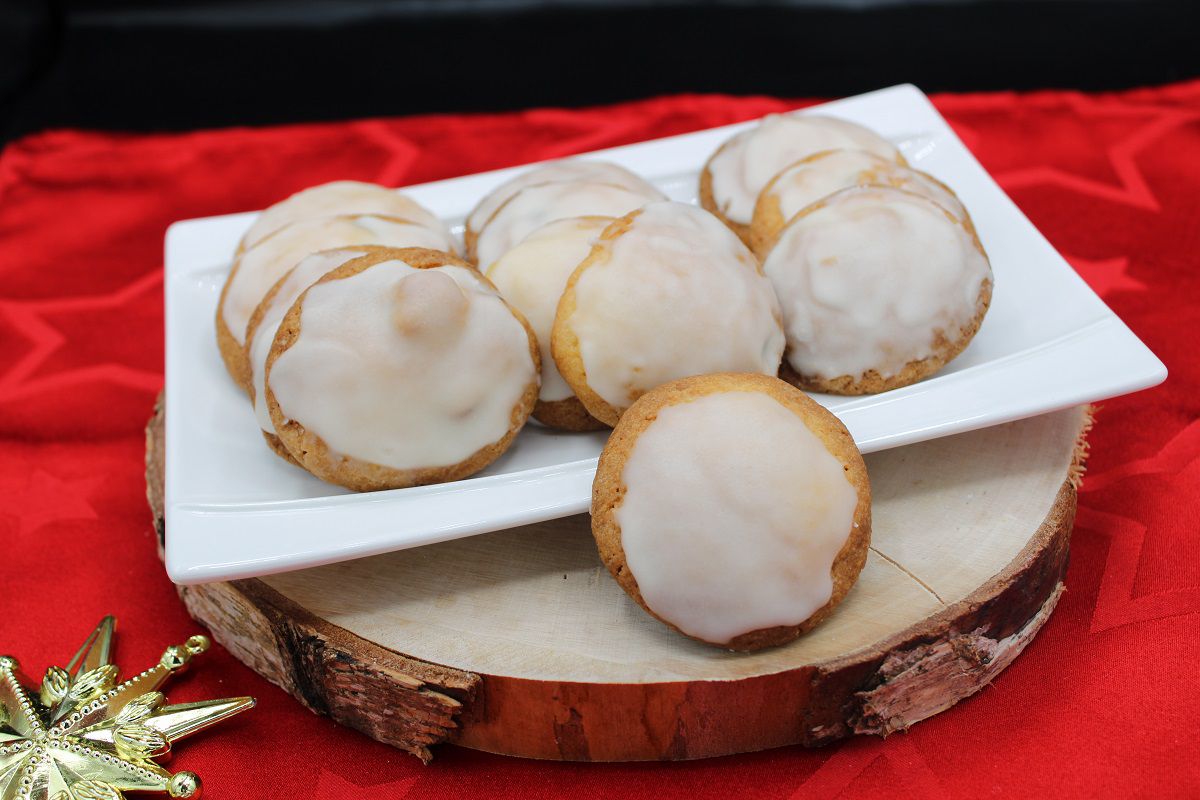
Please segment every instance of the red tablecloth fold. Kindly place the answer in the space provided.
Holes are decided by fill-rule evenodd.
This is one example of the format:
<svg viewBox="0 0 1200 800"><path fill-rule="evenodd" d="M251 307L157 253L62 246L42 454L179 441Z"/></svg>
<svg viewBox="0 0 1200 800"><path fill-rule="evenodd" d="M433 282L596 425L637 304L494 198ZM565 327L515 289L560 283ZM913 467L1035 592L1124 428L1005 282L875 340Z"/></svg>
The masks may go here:
<svg viewBox="0 0 1200 800"><path fill-rule="evenodd" d="M579 765L520 761L443 746L431 766L311 714L216 647L175 687L173 701L253 693L261 705L220 730L180 745L173 768L198 771L213 798L534 797L726 798L741 791L765 798L1038 796L1200 797L1200 636L1200 420L1200 359L1196 358L1200 305L1200 81L1162 88L1101 95L1060 92L939 96L934 101L989 170L1094 288L1166 362L1173 375L1162 388L1105 403L1098 415L1065 594L1053 618L1023 656L978 697L889 740L861 739L819 751L792 749L687 764ZM105 612L121 618L118 659L127 675L156 661L163 646L195 632L156 558L142 480L142 428L162 379L161 254L164 230L173 220L260 208L304 186L339 178L410 184L710 127L804 104L778 99L678 96L594 109L419 117L160 135L48 132L10 144L0 155L0 651L19 656L32 675L66 659Z"/></svg>

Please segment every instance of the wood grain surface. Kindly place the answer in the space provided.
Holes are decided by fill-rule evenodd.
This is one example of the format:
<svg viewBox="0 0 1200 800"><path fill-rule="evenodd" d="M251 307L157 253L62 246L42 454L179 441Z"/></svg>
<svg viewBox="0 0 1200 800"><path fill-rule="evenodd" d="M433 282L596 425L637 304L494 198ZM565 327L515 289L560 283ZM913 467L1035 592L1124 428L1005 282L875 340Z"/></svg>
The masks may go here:
<svg viewBox="0 0 1200 800"><path fill-rule="evenodd" d="M612 760L697 758L792 744L818 745L857 733L884 734L905 728L980 690L1017 656L1045 621L1061 592L1089 414L1083 407L866 456L874 498L873 546L859 582L826 623L790 645L749 654L732 654L688 640L651 619L617 587L599 561L585 515L319 568L262 578L179 588L190 613L239 659L317 712L429 760L432 746L445 740L493 752L548 759ZM147 491L159 530L166 533L162 502L162 404L147 429Z"/></svg>

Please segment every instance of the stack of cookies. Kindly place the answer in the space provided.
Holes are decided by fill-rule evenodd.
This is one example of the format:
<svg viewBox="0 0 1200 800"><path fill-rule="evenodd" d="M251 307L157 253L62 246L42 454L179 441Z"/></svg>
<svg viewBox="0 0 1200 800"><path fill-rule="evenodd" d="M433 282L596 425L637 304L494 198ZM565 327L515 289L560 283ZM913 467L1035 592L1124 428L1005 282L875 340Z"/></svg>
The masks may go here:
<svg viewBox="0 0 1200 800"><path fill-rule="evenodd" d="M218 345L229 373L249 393L264 439L277 454L326 480L363 492L459 479L482 469L507 449L533 409L539 385L539 354L536 339L522 315L506 303L491 283L457 255L454 237L434 215L406 196L370 183L338 182L307 189L266 210L243 238L221 295L216 321Z"/></svg>
<svg viewBox="0 0 1200 800"><path fill-rule="evenodd" d="M812 115L773 115L728 140L711 156L700 176L700 204L719 217L753 249L775 289L782 309L788 342L781 377L805 390L848 395L875 393L905 386L932 374L958 355L975 335L991 300L992 270L968 213L951 189L928 174L909 167L897 148L870 130L842 120Z"/></svg>
<svg viewBox="0 0 1200 800"><path fill-rule="evenodd" d="M751 251L716 218L694 205L672 202L639 177L612 163L553 162L525 172L487 195L467 218L465 237L469 254L509 301L529 319L542 350L542 385L534 417L547 426L568 430L590 430L614 425L622 412L643 393L667 381L692 375L731 371L777 374L784 346L781 314L774 292Z"/></svg>

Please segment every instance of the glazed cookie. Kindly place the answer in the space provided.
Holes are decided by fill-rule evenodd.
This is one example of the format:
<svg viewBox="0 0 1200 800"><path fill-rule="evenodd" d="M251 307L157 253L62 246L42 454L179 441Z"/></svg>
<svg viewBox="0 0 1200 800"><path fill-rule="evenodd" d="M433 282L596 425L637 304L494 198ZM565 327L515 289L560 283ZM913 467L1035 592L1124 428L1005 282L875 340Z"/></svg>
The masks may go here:
<svg viewBox="0 0 1200 800"><path fill-rule="evenodd" d="M923 196L895 188L868 186L842 190L804 209L781 232L762 266L776 289L783 312L788 345L781 376L803 389L840 394L872 394L907 385L935 372L964 349L979 328L990 302L993 279L989 262L977 237L947 210Z"/></svg>
<svg viewBox="0 0 1200 800"><path fill-rule="evenodd" d="M291 223L338 215L359 214L372 214L404 219L427 228L442 236L448 244L440 249L455 252L453 239L445 225L429 211L412 199L392 189L369 183L345 180L314 186L296 193L264 210L239 243L238 252L253 246L273 232Z"/></svg>
<svg viewBox="0 0 1200 800"><path fill-rule="evenodd" d="M553 358L564 379L592 416L612 426L637 398L657 385L686 376L729 370L776 375L785 343L778 300L752 253L716 217L691 204L664 201L650 204L611 223L569 280L557 310L551 340Z"/></svg>
<svg viewBox="0 0 1200 800"><path fill-rule="evenodd" d="M656 189L653 197L642 191L634 191L618 185L594 182L573 181L526 186L519 190L501 205L484 226L475 241L475 257L481 268L486 270L492 263L534 230L549 222L561 219L584 216L621 216L650 202L665 199Z"/></svg>
<svg viewBox="0 0 1200 800"><path fill-rule="evenodd" d="M506 299L526 316L539 341L542 374L540 395L532 416L550 427L576 431L601 429L607 426L590 416L557 370L550 351L551 334L558 302L573 270L589 255L593 242L611 221L612 217L580 217L554 221L537 229L493 263L486 273Z"/></svg>
<svg viewBox="0 0 1200 800"><path fill-rule="evenodd" d="M768 115L755 127L739 133L724 143L710 158L701 172L699 189L701 205L718 216L747 242L757 196L771 179L783 169L798 160L818 152L835 149L854 149L866 151L900 164L906 163L898 148L865 127L835 118L813 115Z"/></svg>
<svg viewBox="0 0 1200 800"><path fill-rule="evenodd" d="M281 441L299 463L320 478L359 491L397 488L462 479L484 468L507 449L533 409L538 394L539 360L536 339L520 313L510 308L488 280L463 261L440 251L411 248L369 254L338 267L302 293L281 321L266 362L265 396L272 423Z"/></svg>
<svg viewBox="0 0 1200 800"><path fill-rule="evenodd" d="M622 187L644 195L647 200L661 199L661 193L645 180L625 168L610 162L572 159L549 162L532 167L498 186L482 198L466 219L464 234L465 249L469 257L474 258L476 238L489 219L506 201L523 188L537 184L569 182L599 182Z"/></svg>
<svg viewBox="0 0 1200 800"><path fill-rule="evenodd" d="M295 301L306 289L328 273L342 265L370 254L393 254L397 251L375 246L360 246L316 252L304 258L276 282L256 308L247 326L248 386L256 417L264 438L273 451L288 461L296 462L277 437L266 402L264 387L265 364L280 322Z"/></svg>
<svg viewBox="0 0 1200 800"><path fill-rule="evenodd" d="M292 223L277 230L237 257L222 289L216 319L218 348L232 377L243 387L248 387L249 370L245 344L246 327L253 312L271 286L305 256L320 250L354 245L375 244L383 246L443 249L449 245L442 234L404 219L368 214L329 217Z"/></svg>
<svg viewBox="0 0 1200 800"><path fill-rule="evenodd" d="M804 208L842 189L862 185L879 185L902 189L922 195L939 204L971 230L973 225L965 208L951 189L932 176L865 151L853 150L831 150L815 154L799 161L778 173L761 192L755 205L750 231L750 246L761 259L765 257L770 245L789 220Z"/></svg>
<svg viewBox="0 0 1200 800"><path fill-rule="evenodd" d="M865 464L849 433L837 418L796 389L775 378L754 374L713 374L672 381L642 396L621 418L600 457L592 495L592 529L603 563L630 597L660 621L689 637L733 650L747 651L787 643L821 623L845 597L865 564L871 533L871 496Z"/></svg>

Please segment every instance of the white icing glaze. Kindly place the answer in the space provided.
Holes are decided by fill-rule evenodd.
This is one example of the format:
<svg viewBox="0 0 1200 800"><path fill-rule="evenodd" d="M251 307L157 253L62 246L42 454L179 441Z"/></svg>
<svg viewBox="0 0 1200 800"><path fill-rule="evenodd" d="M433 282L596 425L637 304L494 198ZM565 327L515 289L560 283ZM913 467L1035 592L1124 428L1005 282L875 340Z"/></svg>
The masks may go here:
<svg viewBox="0 0 1200 800"><path fill-rule="evenodd" d="M394 190L370 183L344 180L311 187L294 194L264 210L244 236L241 243L242 247L249 248L273 232L291 223L338 215L357 214L373 214L400 218L428 228L442 236L446 244L437 247L448 252L455 252L454 240L447 228L436 216L412 199Z"/></svg>
<svg viewBox="0 0 1200 800"><path fill-rule="evenodd" d="M787 360L798 373L830 379L845 375L858 376L873 368L886 378L899 372L907 363L932 355L938 330L952 342L975 316L983 280L991 280L991 265L962 225L933 201L901 190L877 187L843 189L790 222L764 262L764 270L773 283L781 303L788 340Z"/></svg>
<svg viewBox="0 0 1200 800"><path fill-rule="evenodd" d="M738 134L712 158L708 166L711 176L713 198L717 208L727 219L740 224L750 224L757 196L770 180L781 170L796 161L821 151L846 148L867 151L898 162L902 161L902 156L894 146L873 132L856 124L829 117L794 115L768 115L758 126Z"/></svg>
<svg viewBox="0 0 1200 800"><path fill-rule="evenodd" d="M478 234L494 213L511 197L523 188L537 184L554 183L573 181L600 182L623 187L645 196L647 200L661 199L661 193L644 179L621 166L610 162L586 160L561 160L535 166L519 174L492 190L480 201L467 218L466 225Z"/></svg>
<svg viewBox="0 0 1200 800"><path fill-rule="evenodd" d="M322 250L346 246L373 244L395 247L420 247L444 250L445 242L441 234L411 222L372 215L346 215L299 222L285 226L241 254L236 263L236 272L232 275L222 309L224 320L238 344L244 344L246 326L253 311L273 284L306 255Z"/></svg>
<svg viewBox="0 0 1200 800"><path fill-rule="evenodd" d="M366 255L362 250L324 250L303 258L282 280L278 289L268 302L255 333L248 346L252 393L256 417L261 428L273 434L275 430L265 399L264 378L266 361L279 325L294 302L304 291L324 275L351 260Z"/></svg>
<svg viewBox="0 0 1200 800"><path fill-rule="evenodd" d="M781 213L785 222L807 206L843 189L868 184L889 186L924 196L940 205L962 222L968 219L967 212L955 195L929 175L865 151L853 150L833 150L814 155L783 170L763 193L764 197L772 196L778 200Z"/></svg>
<svg viewBox="0 0 1200 800"><path fill-rule="evenodd" d="M765 393L740 391L706 395L692 401L663 408L634 444L621 472L625 493L615 513L628 566L649 609L685 633L713 643L725 643L739 635L766 628L799 625L828 602L832 594L831 566L853 529L857 495L842 466L796 414Z"/></svg>
<svg viewBox="0 0 1200 800"><path fill-rule="evenodd" d="M572 272L587 256L595 239L612 220L609 216L560 219L539 228L493 263L487 274L507 300L525 315L539 342L542 360L542 381L539 398L544 401L559 401L572 397L572 391L558 371L551 355L551 335L558 302Z"/></svg>
<svg viewBox="0 0 1200 800"><path fill-rule="evenodd" d="M284 415L322 438L334 457L346 456L397 469L431 468L456 464L505 436L512 426L512 413L527 387L538 378L526 330L498 295L475 271L453 265L419 270L397 259L376 264L353 276L313 285L301 299L300 332L295 342L273 362L266 379Z"/></svg>
<svg viewBox="0 0 1200 800"><path fill-rule="evenodd" d="M513 195L492 217L480 233L476 245L477 263L485 269L531 232L549 222L570 217L593 216L619 217L646 204L650 200L661 200L662 194L649 198L645 193L606 183L575 181L526 186Z"/></svg>
<svg viewBox="0 0 1200 800"><path fill-rule="evenodd" d="M740 240L714 216L695 206L671 201L646 205L620 237L599 242L604 249L599 259L582 272L575 284L575 311L562 321L577 335L588 386L610 405L624 410L641 394L669 380L714 372L756 372L773 375L778 371L784 345L779 306L769 281L759 273L754 257Z"/></svg>

